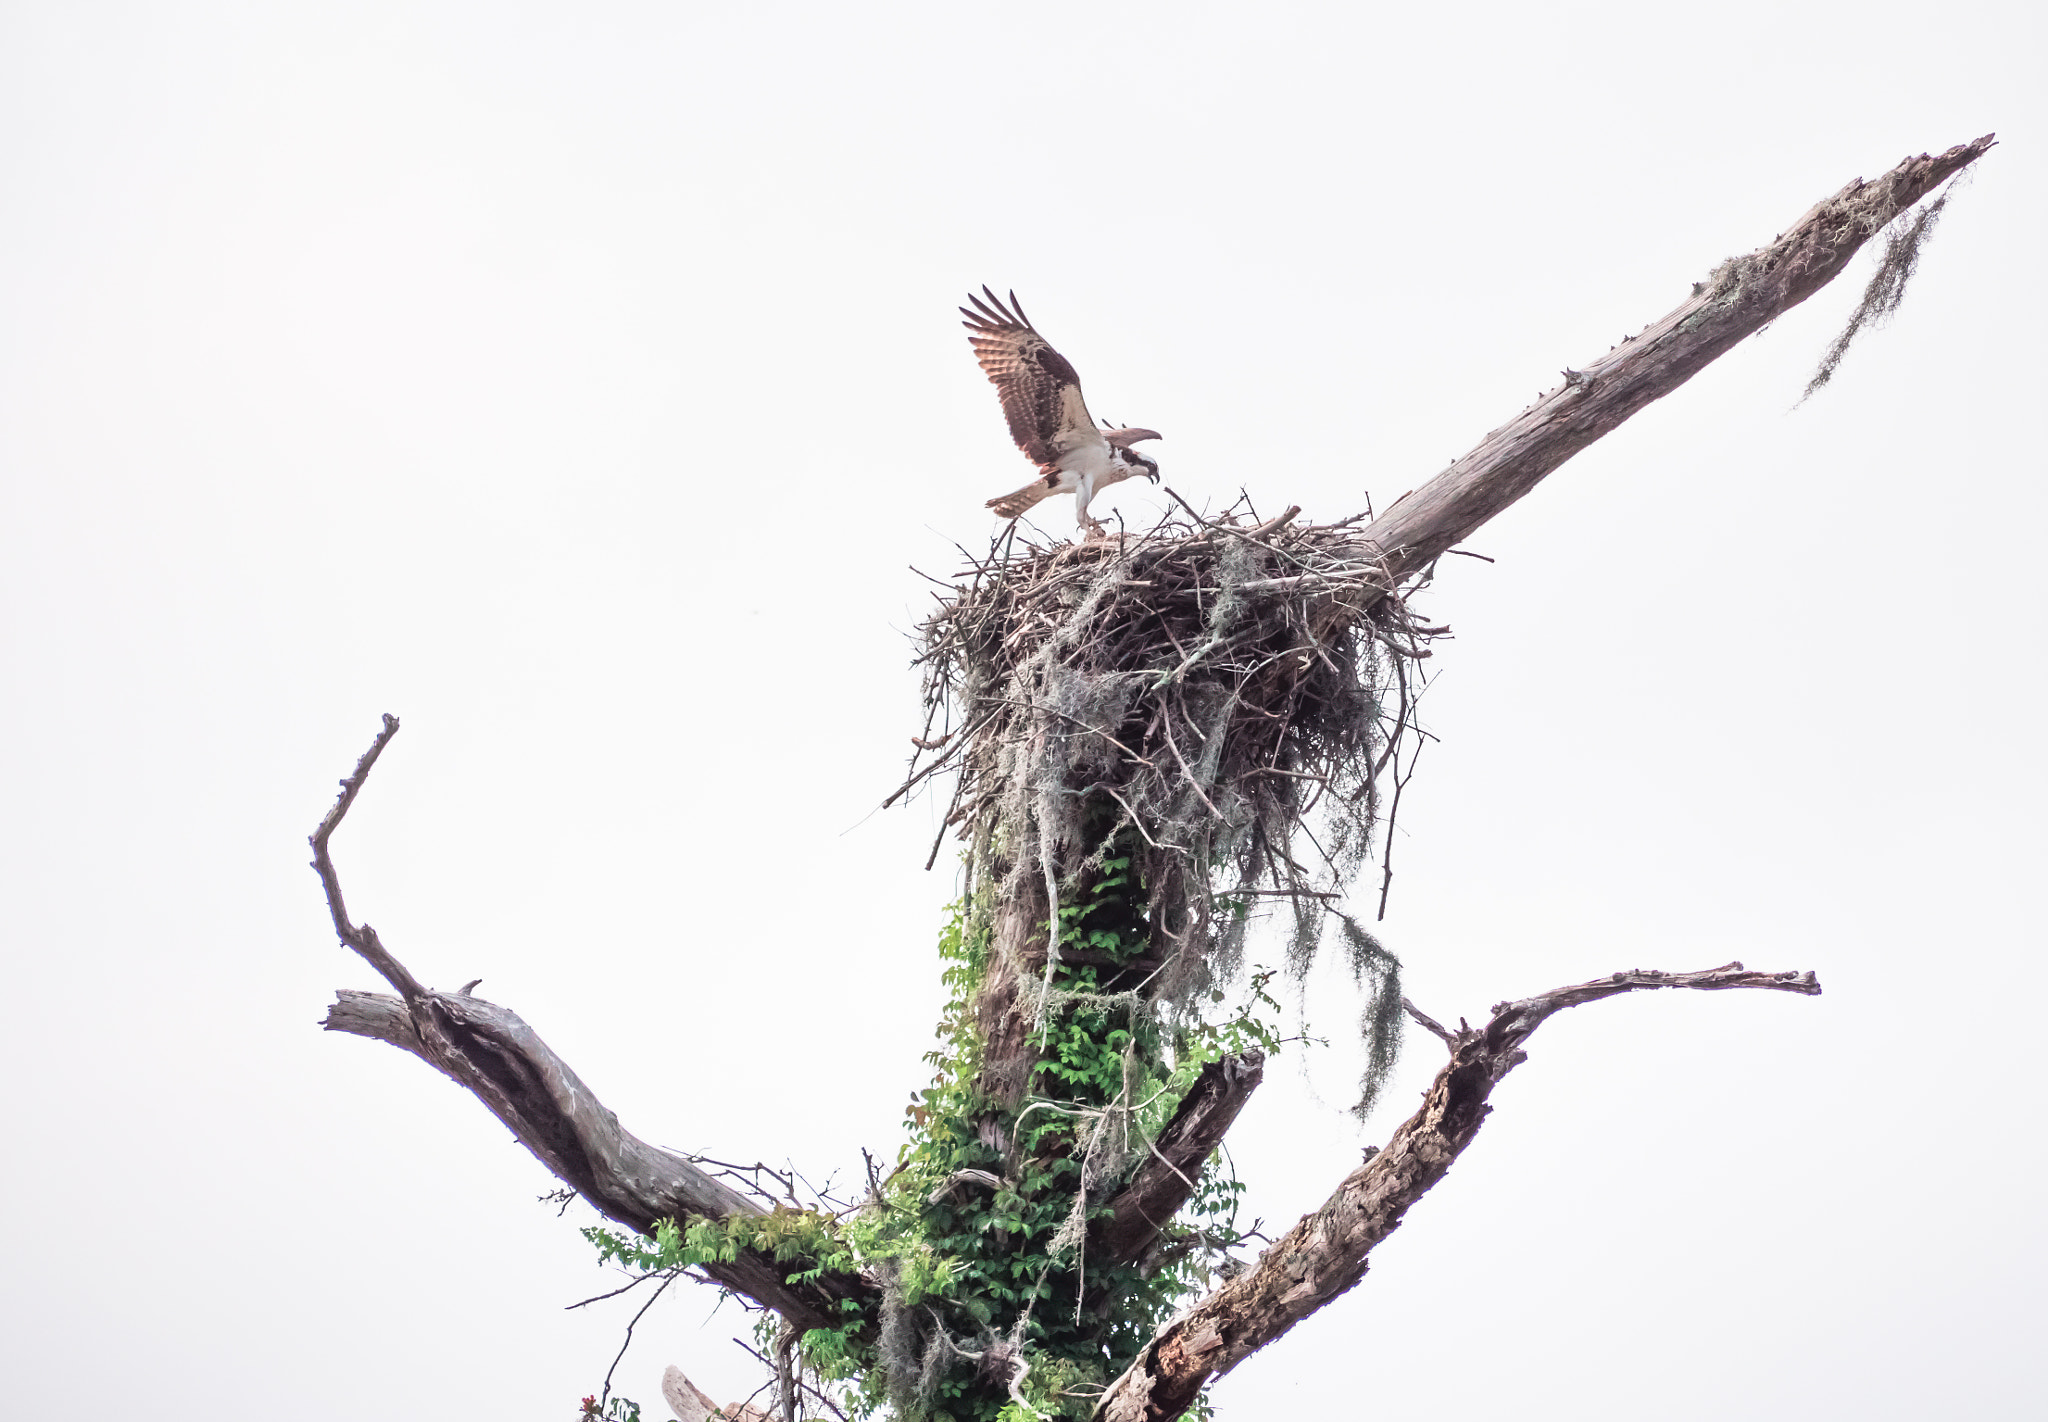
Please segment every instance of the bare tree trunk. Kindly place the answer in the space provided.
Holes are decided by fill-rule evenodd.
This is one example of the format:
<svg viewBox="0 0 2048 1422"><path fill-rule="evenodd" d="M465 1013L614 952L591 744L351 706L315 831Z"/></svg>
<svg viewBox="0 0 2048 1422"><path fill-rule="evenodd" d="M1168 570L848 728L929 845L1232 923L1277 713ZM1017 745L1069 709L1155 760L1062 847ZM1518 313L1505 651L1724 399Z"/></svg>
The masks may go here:
<svg viewBox="0 0 2048 1422"><path fill-rule="evenodd" d="M1024 1099L1039 1052L1033 1038L1031 975L1033 963L1043 964L1047 951L1050 908L1043 884L1033 878L997 908L989 945L987 971L973 1005L982 1051L978 1085L982 1094L1001 1112L1014 1112Z"/></svg>

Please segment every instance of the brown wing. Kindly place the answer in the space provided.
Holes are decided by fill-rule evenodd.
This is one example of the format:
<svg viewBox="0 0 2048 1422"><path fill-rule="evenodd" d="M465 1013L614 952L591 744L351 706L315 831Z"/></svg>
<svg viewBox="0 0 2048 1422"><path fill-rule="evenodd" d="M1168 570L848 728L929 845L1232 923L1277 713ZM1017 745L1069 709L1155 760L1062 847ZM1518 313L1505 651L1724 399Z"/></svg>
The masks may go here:
<svg viewBox="0 0 2048 1422"><path fill-rule="evenodd" d="M1050 464L1080 445L1102 441L1082 400L1078 376L1072 367L1030 324L1012 292L1007 306L985 285L985 298L969 294L973 309L960 307L976 359L998 391L1012 437L1027 456L1040 465Z"/></svg>

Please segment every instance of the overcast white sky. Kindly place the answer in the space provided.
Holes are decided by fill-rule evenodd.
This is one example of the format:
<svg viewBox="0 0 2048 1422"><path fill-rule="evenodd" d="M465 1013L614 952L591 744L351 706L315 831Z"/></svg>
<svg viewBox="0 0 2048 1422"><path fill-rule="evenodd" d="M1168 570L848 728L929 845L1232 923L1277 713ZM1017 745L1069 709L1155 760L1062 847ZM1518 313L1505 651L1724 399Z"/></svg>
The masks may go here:
<svg viewBox="0 0 2048 1422"><path fill-rule="evenodd" d="M2003 140L1948 211L1899 319L1853 351L1832 389L1791 410L1869 263L1576 460L1480 536L1425 603L1456 628L1426 708L1439 736L1406 800L1386 940L1437 1017L1628 966L1815 968L1827 994L1631 997L1547 1025L1476 1146L1381 1251L1364 1285L1218 1387L1222 1415L1570 1419L2026 1417L2042 1408L2042 755L2043 11L2037 4L895 6L0 3L0 910L0 1059L13 1103L0 1189L0 1359L14 1416L564 1421L609 1365L626 1312L561 1307L609 1285L569 1221L534 1201L552 1182L479 1105L410 1057L314 1028L333 987L378 985L334 943L303 841L386 710L406 724L335 846L353 906L424 979L513 1005L650 1140L826 1171L893 1149L940 998L932 942L953 876L921 873L932 807L874 816L916 728L909 642L927 584L992 529L981 503L1026 476L952 311L970 285L1014 287L1108 418L1159 428L1166 482L1190 498L1343 515L1392 498L1849 179L1995 129ZM1287 1225L1405 1115L1439 1058L1425 1037L1363 1135L1347 1120L1349 986L1315 981L1308 1016L1337 1046L1275 1069L1232 1140L1259 1214ZM659 1412L656 1378L675 1361L723 1399L755 1385L737 1312L678 1289L643 1323L617 1384ZM1125 485L1109 503L1138 519L1164 496Z"/></svg>

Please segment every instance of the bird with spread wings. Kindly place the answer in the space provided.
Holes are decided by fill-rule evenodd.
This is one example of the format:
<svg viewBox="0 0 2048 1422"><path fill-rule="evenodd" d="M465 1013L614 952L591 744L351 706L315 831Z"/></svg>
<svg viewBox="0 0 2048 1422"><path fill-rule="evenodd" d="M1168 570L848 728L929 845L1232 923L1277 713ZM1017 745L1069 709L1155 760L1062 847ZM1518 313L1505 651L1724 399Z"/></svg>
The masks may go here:
<svg viewBox="0 0 2048 1422"><path fill-rule="evenodd" d="M1103 525L1087 513L1091 499L1103 488L1139 474L1158 482L1158 463L1132 450L1134 443L1162 438L1156 431L1140 428L1099 428L1087 410L1076 371L1031 325L1012 291L1007 305L984 285L984 298L970 293L972 308L960 307L976 358L998 393L1013 439L1040 472L1031 482L1009 494L988 501L987 506L1006 518L1017 518L1046 497L1069 492L1075 493L1077 522L1092 537L1104 535Z"/></svg>

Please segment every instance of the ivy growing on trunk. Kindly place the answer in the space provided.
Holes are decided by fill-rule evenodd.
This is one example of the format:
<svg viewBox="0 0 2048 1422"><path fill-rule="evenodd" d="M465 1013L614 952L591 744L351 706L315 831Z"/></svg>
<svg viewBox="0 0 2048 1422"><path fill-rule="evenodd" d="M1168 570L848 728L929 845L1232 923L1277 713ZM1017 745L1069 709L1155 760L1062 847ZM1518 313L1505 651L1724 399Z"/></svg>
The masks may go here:
<svg viewBox="0 0 2048 1422"><path fill-rule="evenodd" d="M816 1271L867 1271L884 1282L877 1300L847 1304L841 1321L800 1335L802 1361L850 1416L866 1417L886 1404L908 1422L1025 1422L1032 1417L1083 1419L1174 1307L1230 1265L1228 1251L1247 1238L1236 1224L1240 1186L1220 1149L1199 1165L1186 1209L1136 1261L1088 1254L1089 1229L1108 1218L1110 1193L1168 1124L1204 1067L1229 1057L1277 1052L1280 1004L1267 989L1272 972L1253 973L1240 1011L1169 1031L1135 990L1152 943L1126 828L1061 908L1060 948L1026 1099L1015 1109L990 1100L977 1086L980 1062L971 1008L989 965L990 906L964 898L949 909L938 947L949 998L928 1063L936 1074L905 1110L907 1137L892 1173L850 1211L780 1209L746 1219L659 1221L651 1240L596 1226L585 1230L605 1261L653 1274L735 1259L748 1249Z"/></svg>

